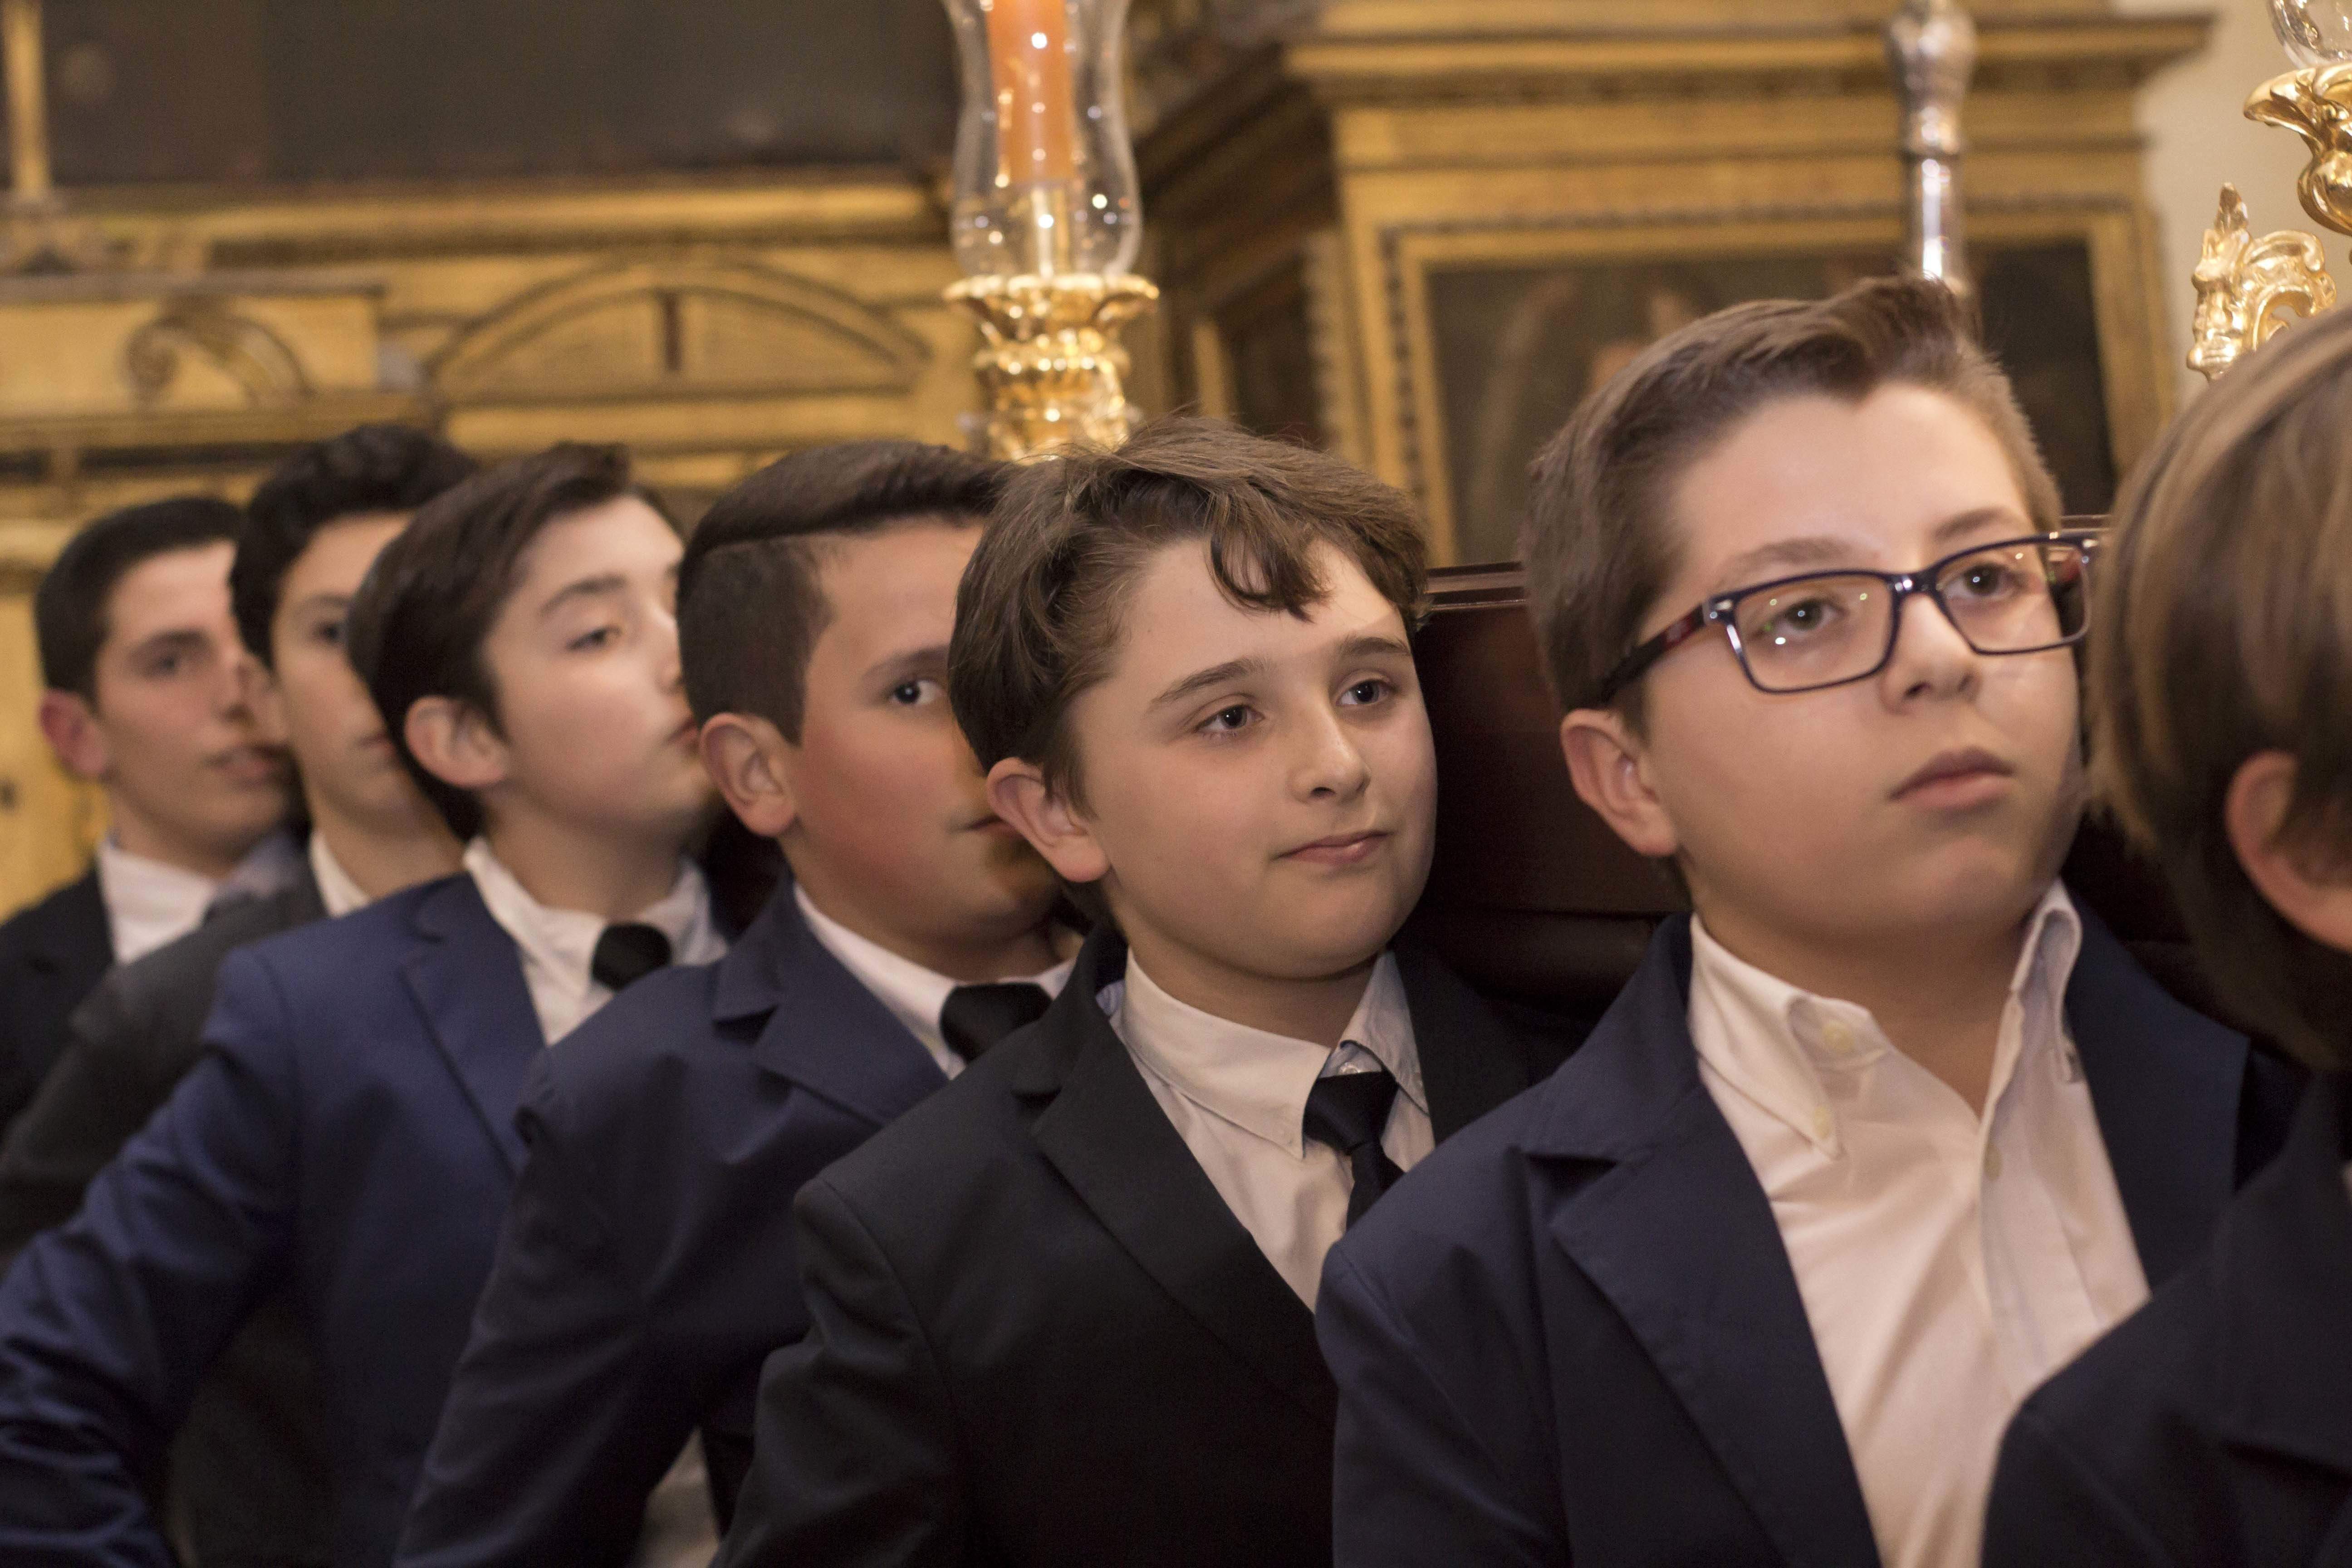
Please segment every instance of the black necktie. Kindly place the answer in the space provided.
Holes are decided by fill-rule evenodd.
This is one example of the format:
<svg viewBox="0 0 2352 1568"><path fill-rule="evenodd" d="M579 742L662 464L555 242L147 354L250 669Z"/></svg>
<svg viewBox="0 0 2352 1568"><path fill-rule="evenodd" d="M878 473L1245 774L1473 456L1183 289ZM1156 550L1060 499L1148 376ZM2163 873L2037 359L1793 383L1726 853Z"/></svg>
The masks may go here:
<svg viewBox="0 0 2352 1568"><path fill-rule="evenodd" d="M668 939L659 929L644 923L620 923L608 926L598 938L592 960L591 973L594 981L617 993L646 974L671 963L671 946Z"/></svg>
<svg viewBox="0 0 2352 1568"><path fill-rule="evenodd" d="M1044 1016L1051 1002L1042 986L1030 983L958 985L950 994L941 1013L940 1028L948 1047L967 1062L974 1061L1008 1035Z"/></svg>
<svg viewBox="0 0 2352 1568"><path fill-rule="evenodd" d="M1352 1182L1347 1220L1350 1228L1402 1173L1381 1148L1381 1140L1399 1086L1385 1068L1368 1071L1335 1074L1318 1079L1309 1094L1304 1116L1304 1137L1337 1150L1351 1165Z"/></svg>

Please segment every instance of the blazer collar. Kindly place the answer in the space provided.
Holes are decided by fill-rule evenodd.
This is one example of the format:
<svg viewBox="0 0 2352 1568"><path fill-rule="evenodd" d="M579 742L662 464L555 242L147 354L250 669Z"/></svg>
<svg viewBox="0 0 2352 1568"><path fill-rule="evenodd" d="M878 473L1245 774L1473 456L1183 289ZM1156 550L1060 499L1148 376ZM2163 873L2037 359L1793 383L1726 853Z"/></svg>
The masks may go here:
<svg viewBox="0 0 2352 1568"><path fill-rule="evenodd" d="M1530 1086L1528 1048L1486 1003L1433 952L1407 943L1394 950L1412 1018L1434 1139L1441 1142Z"/></svg>
<svg viewBox="0 0 2352 1568"><path fill-rule="evenodd" d="M1687 916L1662 925L1639 971L1583 1046L1545 1085L1528 1152L1537 1160L1538 1213L1548 1213L1549 1234L1623 1317L1788 1563L1877 1568L1876 1543L1844 1435L1770 1205L1735 1136L1701 1081L1686 1020L1691 951Z"/></svg>
<svg viewBox="0 0 2352 1568"><path fill-rule="evenodd" d="M2352 1359L2343 1352L2352 1335L2352 1196L2347 1195L2345 1169L2352 1155L2352 1083L2341 1076L2317 1079L2306 1092L2285 1149L2230 1212L2214 1246L2212 1270L2223 1316L2219 1384L2224 1403L2221 1426L2231 1440L2352 1474Z"/></svg>
<svg viewBox="0 0 2352 1568"><path fill-rule="evenodd" d="M910 1109L947 1081L936 1061L887 1007L853 976L813 934L799 910L788 878L719 966L711 1012L714 1023L728 1025L765 1018L751 1051L760 1066L881 1126Z"/></svg>
<svg viewBox="0 0 2352 1568"><path fill-rule="evenodd" d="M1038 1025L1002 1047L1010 1089L1019 1098L1042 1104L1030 1128L1039 1149L1107 1230L1191 1317L1325 1427L1336 1419L1336 1394L1315 1339L1311 1314L1233 1215L1153 1097L1096 1000L1099 990L1124 973L1125 943L1107 926L1088 939L1067 985Z"/></svg>
<svg viewBox="0 0 2352 1568"><path fill-rule="evenodd" d="M512 1173L520 1173L526 1151L513 1123L529 1070L545 1045L513 942L484 906L471 876L462 873L420 889L411 921L423 943L404 963L404 974L432 1034Z"/></svg>
<svg viewBox="0 0 2352 1568"><path fill-rule="evenodd" d="M2066 996L2069 1026L2088 1082L2095 1115L2148 1283L2157 1288L2204 1251L2236 1186L2238 1128L2251 1048L2243 1037L2178 1003L2141 970L2102 921L2084 910L2084 944Z"/></svg>

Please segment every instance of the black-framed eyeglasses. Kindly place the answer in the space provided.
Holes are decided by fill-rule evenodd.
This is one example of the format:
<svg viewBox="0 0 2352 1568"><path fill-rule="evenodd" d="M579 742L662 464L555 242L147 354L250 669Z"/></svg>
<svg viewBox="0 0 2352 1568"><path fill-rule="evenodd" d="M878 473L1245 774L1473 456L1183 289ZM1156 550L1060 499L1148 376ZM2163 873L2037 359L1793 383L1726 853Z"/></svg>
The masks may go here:
<svg viewBox="0 0 2352 1568"><path fill-rule="evenodd" d="M1811 691L1867 679L1886 668L1898 637L1904 600L1917 594L1933 600L1969 647L1981 655L2022 655L2079 644L2087 631L2090 569L2102 540L2095 531L2063 531L2021 537L1968 548L1908 574L1847 570L1805 574L1759 584L1711 598L1628 653L1604 679L1595 705L1607 705L1673 650L1714 626L1721 626L1751 684L1775 695Z"/></svg>

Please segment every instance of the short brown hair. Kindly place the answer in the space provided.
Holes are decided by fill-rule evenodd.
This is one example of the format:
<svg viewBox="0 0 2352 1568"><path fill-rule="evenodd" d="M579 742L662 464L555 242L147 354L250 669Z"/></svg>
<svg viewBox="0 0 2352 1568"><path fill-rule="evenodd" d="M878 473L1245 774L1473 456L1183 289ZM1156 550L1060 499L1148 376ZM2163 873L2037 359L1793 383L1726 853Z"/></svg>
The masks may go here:
<svg viewBox="0 0 2352 1568"><path fill-rule="evenodd" d="M1676 566L1676 547L1668 515L1674 487L1696 462L1747 416L1780 399L1816 395L1858 402L1887 384L1910 384L1946 394L1981 417L2003 447L2037 529L2055 529L2063 513L2059 494L2005 374L1974 342L1966 308L1940 283L1886 278L1864 282L1824 301L1756 301L1720 311L1660 340L1584 404L1534 462L1523 552L1528 562L1529 603L1554 694L1569 709L1597 705L1607 677L1633 647ZM1629 721L1640 725L1639 683L1617 699Z"/></svg>
<svg viewBox="0 0 2352 1568"><path fill-rule="evenodd" d="M682 666L689 702L698 721L726 711L766 717L795 746L801 740L808 660L833 612L821 589L819 551L825 540L876 532L915 521L980 524L1002 496L1010 469L1001 463L949 448L907 441L871 441L815 448L788 457L761 470L719 498L692 534L680 569L678 608Z"/></svg>
<svg viewBox="0 0 2352 1568"><path fill-rule="evenodd" d="M1056 794L1081 800L1078 763L1066 721L1074 700L1107 676L1117 648L1126 598L1154 555L1171 544L1205 540L1211 571L1223 595L1240 607L1303 617L1330 592L1312 560L1315 545L1328 542L1352 559L1413 629L1426 606L1426 546L1413 505L1401 493L1333 457L1199 418L1171 418L1150 425L1117 451L1083 450L1026 468L1015 479L961 584L950 657L950 700L984 771L1010 755L1036 763Z"/></svg>
<svg viewBox="0 0 2352 1568"><path fill-rule="evenodd" d="M2095 775L2104 799L2163 868L2213 981L2255 1026L2305 1060L2328 1068L2352 1066L2352 958L2309 938L2273 911L2247 877L2230 843L2223 813L2233 777L2250 756L2274 749L2294 756L2296 784L2281 838L2336 867L2352 868L2352 314L2332 313L2293 331L2243 361L2171 426L2125 490L2102 565L2090 651Z"/></svg>
<svg viewBox="0 0 2352 1568"><path fill-rule="evenodd" d="M352 605L347 637L350 657L380 711L395 753L461 839L481 830L480 805L470 793L446 784L425 769L405 741L405 718L417 700L435 696L454 698L498 724L498 695L482 648L511 593L520 559L531 542L554 521L631 495L662 511L657 497L634 481L626 447L567 444L480 472L428 501L376 558Z"/></svg>

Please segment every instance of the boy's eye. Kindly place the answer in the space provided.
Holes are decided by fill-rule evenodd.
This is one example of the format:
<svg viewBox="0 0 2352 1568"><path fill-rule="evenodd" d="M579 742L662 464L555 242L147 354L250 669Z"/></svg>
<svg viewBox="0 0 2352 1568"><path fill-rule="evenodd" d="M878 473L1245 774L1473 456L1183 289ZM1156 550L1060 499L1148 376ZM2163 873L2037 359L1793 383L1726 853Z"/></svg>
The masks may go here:
<svg viewBox="0 0 2352 1568"><path fill-rule="evenodd" d="M2023 586L2023 574L2002 563L1985 561L1971 563L1946 583L1944 592L1976 599L1998 598L2017 592Z"/></svg>
<svg viewBox="0 0 2352 1568"><path fill-rule="evenodd" d="M1237 704L1214 713L1199 727L1202 733L1234 733L1248 726L1252 719L1252 711L1246 705Z"/></svg>
<svg viewBox="0 0 2352 1568"><path fill-rule="evenodd" d="M1352 684L1340 694L1341 706L1370 706L1381 700L1391 694L1391 689L1386 679L1370 678Z"/></svg>
<svg viewBox="0 0 2352 1568"><path fill-rule="evenodd" d="M572 651L589 651L609 646L618 638L620 629L615 626L604 626L574 638L568 646Z"/></svg>
<svg viewBox="0 0 2352 1568"><path fill-rule="evenodd" d="M888 694L889 701L897 705L911 707L922 705L943 695L940 683L932 679L924 678L905 681L893 688Z"/></svg>
<svg viewBox="0 0 2352 1568"><path fill-rule="evenodd" d="M339 619L320 623L313 631L313 640L326 647L340 647L344 641L345 623Z"/></svg>

